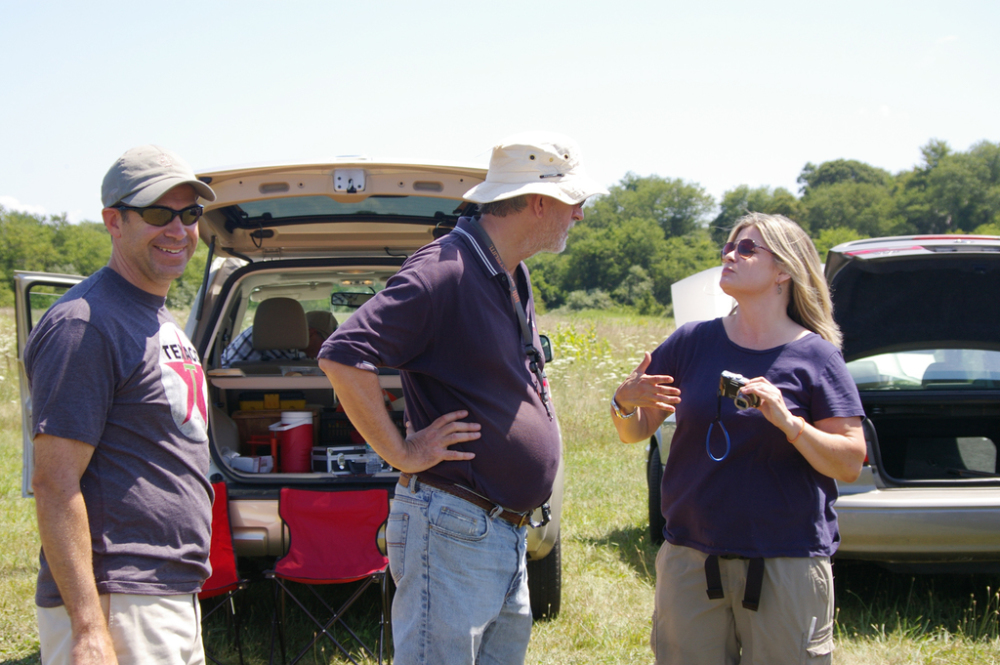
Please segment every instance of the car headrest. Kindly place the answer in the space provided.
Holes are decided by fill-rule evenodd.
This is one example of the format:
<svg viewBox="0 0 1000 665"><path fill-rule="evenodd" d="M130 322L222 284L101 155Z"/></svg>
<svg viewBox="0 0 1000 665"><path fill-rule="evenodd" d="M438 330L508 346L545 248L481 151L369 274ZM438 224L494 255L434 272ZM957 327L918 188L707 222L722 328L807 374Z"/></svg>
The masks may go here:
<svg viewBox="0 0 1000 665"><path fill-rule="evenodd" d="M329 337L336 329L338 324L336 319L332 313L328 311L318 310L307 312L306 316L309 328L315 329L325 338Z"/></svg>
<svg viewBox="0 0 1000 665"><path fill-rule="evenodd" d="M290 298L276 297L261 302L255 314L253 328L253 348L257 350L280 349L292 349L305 350L309 344L308 326L304 309L298 301Z"/></svg>

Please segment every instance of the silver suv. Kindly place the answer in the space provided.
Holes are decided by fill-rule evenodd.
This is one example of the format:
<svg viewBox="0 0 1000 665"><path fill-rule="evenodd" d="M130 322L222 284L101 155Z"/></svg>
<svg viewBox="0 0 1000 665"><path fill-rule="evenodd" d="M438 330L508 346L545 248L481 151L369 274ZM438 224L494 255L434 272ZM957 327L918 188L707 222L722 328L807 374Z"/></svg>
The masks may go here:
<svg viewBox="0 0 1000 665"><path fill-rule="evenodd" d="M227 482L235 544L238 556L279 556L287 549L287 535L277 511L281 487L336 488L394 488L399 473L376 459L339 409L337 396L315 360L300 352L247 356L236 352L234 341L254 323L254 315L274 299L296 300L309 317L322 317L328 330L345 320L360 305L377 292L412 252L450 230L467 206L461 195L485 178L485 170L471 167L378 163L355 159L328 163L229 169L198 174L217 194L199 224L200 238L209 246L208 268L185 329L200 353L210 386L210 439L213 480ZM550 505L551 522L528 531L529 583L534 617L557 615L561 599L560 518L564 469L560 468ZM267 473L271 428L288 411L308 412L314 424L311 460L292 468L283 464ZM17 275L18 338L19 348L46 307L80 278L29 273ZM398 375L382 371L380 379L388 407L402 425L405 406ZM22 369L25 432L24 491L30 493L30 406ZM257 325L269 327L269 337L300 334L266 316Z"/></svg>

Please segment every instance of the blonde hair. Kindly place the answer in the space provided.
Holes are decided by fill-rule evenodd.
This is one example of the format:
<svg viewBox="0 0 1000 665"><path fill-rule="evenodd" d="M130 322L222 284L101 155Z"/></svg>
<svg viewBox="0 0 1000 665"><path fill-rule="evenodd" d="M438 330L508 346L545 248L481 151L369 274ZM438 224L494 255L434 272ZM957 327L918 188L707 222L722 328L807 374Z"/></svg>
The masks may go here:
<svg viewBox="0 0 1000 665"><path fill-rule="evenodd" d="M758 230L765 244L790 277L791 289L787 313L792 320L809 330L816 333L840 349L842 345L842 333L833 318L832 303L818 253L808 234L795 222L781 215L770 215L752 212L738 219L728 238L732 242L745 228L752 227Z"/></svg>

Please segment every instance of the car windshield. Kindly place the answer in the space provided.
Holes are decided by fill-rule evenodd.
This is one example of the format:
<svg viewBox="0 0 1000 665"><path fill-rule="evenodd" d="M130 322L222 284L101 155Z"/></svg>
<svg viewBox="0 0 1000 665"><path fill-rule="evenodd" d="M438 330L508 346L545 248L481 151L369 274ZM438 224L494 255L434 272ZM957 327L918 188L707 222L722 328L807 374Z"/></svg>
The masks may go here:
<svg viewBox="0 0 1000 665"><path fill-rule="evenodd" d="M246 202L239 205L240 210L251 220L274 220L315 217L361 216L367 215L416 217L433 219L454 216L463 202L452 199L426 196L370 196L360 200L347 202L339 202L327 196L301 196L299 197L277 198Z"/></svg>
<svg viewBox="0 0 1000 665"><path fill-rule="evenodd" d="M860 390L979 390L1000 388L1000 352L980 349L964 349L941 348L911 350L876 355L846 363L851 375Z"/></svg>

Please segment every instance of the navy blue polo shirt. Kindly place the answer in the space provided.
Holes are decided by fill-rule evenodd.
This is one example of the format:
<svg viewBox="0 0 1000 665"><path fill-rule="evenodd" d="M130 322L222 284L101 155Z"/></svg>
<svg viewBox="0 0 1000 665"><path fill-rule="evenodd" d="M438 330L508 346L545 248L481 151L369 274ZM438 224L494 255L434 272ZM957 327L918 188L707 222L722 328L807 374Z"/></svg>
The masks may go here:
<svg viewBox="0 0 1000 665"><path fill-rule="evenodd" d="M482 247L467 231L469 220L462 218L455 231L416 251L380 292L343 323L323 345L318 357L362 369L385 367L400 369L407 418L416 430L425 428L441 415L462 409L469 411L467 421L481 424L481 438L451 448L476 453L474 460L442 462L419 475L460 484L514 511L526 511L538 507L550 497L561 453L558 424L544 406L521 343L520 327L501 268L486 247ZM521 286L521 298L526 306L534 343L540 349L527 267L518 265L525 278Z"/></svg>

